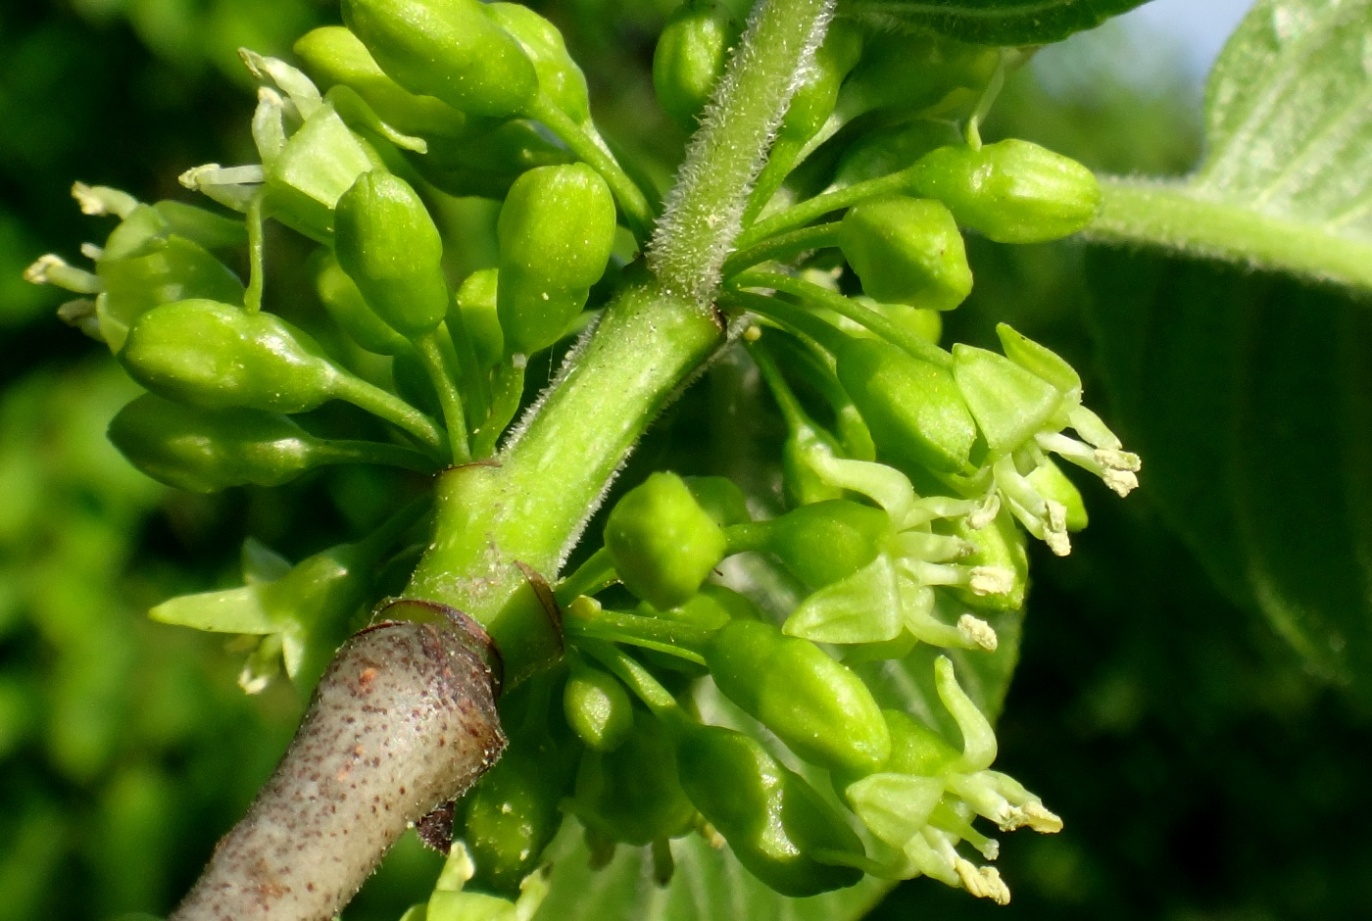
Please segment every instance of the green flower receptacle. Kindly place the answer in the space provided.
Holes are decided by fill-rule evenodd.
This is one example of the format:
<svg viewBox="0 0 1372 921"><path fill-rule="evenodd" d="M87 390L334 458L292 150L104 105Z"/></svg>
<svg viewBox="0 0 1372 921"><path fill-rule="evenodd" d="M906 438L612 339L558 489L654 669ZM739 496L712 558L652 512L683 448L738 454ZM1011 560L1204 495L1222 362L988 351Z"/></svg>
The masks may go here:
<svg viewBox="0 0 1372 921"><path fill-rule="evenodd" d="M758 527L766 527L762 547L780 559L787 568L811 588L819 588L841 580L870 563L877 555L892 532L890 517L881 509L844 499L831 499L801 506Z"/></svg>
<svg viewBox="0 0 1372 921"><path fill-rule="evenodd" d="M978 428L949 368L917 359L897 347L876 339L847 339L836 354L836 374L867 423L879 450L900 462L923 465L937 472L968 472L973 449L978 440Z"/></svg>
<svg viewBox="0 0 1372 921"><path fill-rule="evenodd" d="M1099 210L1101 198L1099 184L1090 170L1073 160L1026 141L1010 139L974 149L969 146L945 146L926 155L910 169L911 182L919 194L938 199L948 206L960 224L973 228L997 243L1031 243L1061 239L1087 227Z"/></svg>
<svg viewBox="0 0 1372 921"><path fill-rule="evenodd" d="M862 854L862 843L843 817L800 776L784 767L752 737L723 727L701 726L687 728L679 743L677 756L682 784L695 807L727 841L740 863L761 881L784 896L803 897L855 885L864 875L858 868L830 863L825 857Z"/></svg>
<svg viewBox="0 0 1372 921"><path fill-rule="evenodd" d="M849 209L839 229L839 243L844 255L861 280L865 293L880 301L939 310L955 309L972 290L972 276L961 234L950 210L936 200L891 196L861 202Z"/></svg>
<svg viewBox="0 0 1372 921"><path fill-rule="evenodd" d="M478 116L507 117L523 113L540 91L536 68L519 42L491 18L478 0L343 0L342 9L345 24L361 40L383 71L409 92L438 98L456 109Z"/></svg>
<svg viewBox="0 0 1372 921"><path fill-rule="evenodd" d="M727 543L724 533L712 517L696 500L680 477L669 473L657 473L621 498L609 514L604 533L605 546L624 585L637 596L660 610L674 608L693 596L726 553Z"/></svg>
<svg viewBox="0 0 1372 921"><path fill-rule="evenodd" d="M653 83L660 107L687 131L695 130L697 118L705 106L727 62L731 46L737 41L742 28L724 4L713 0L689 0L676 8L660 32L653 59Z"/></svg>
<svg viewBox="0 0 1372 921"><path fill-rule="evenodd" d="M360 175L336 203L334 244L337 260L378 316L404 337L413 339L433 331L447 315L449 293L442 269L443 240L424 203L405 181L383 170L372 170Z"/></svg>

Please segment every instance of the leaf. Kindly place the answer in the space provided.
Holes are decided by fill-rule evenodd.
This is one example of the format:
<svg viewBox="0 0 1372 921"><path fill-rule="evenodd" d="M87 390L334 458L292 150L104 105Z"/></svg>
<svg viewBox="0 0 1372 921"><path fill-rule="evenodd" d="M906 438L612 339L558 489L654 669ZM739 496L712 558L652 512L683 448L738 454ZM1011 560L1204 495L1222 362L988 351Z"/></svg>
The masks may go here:
<svg viewBox="0 0 1372 921"><path fill-rule="evenodd" d="M1096 27L1108 19L1141 5L1147 0L848 0L840 4L840 11L880 25L929 30L967 42L989 45L1032 45L1059 41L1076 32Z"/></svg>
<svg viewBox="0 0 1372 921"><path fill-rule="evenodd" d="M892 885L868 876L853 888L802 899L782 897L749 875L727 849L716 850L696 833L671 842L676 868L668 887L654 884L652 859L648 849L620 846L610 865L592 872L579 826L569 820L547 853L554 866L550 894L535 917L541 921L589 921L630 918L640 921L691 921L732 918L754 921L840 921L862 917ZM947 739L959 739L958 729L939 701L933 686L933 663L940 651L954 659L959 680L972 699L992 717L998 713L1018 657L1021 612L986 614L1000 636L996 653L957 650L939 651L921 644L908 658L875 666L865 676L884 706L903 708L938 726ZM702 710L712 721L747 726L746 719L708 687L697 696ZM818 786L828 786L821 776L815 780Z"/></svg>
<svg viewBox="0 0 1372 921"><path fill-rule="evenodd" d="M1372 0L1260 0L1230 40L1211 74L1206 96L1207 155L1199 170L1185 181L1170 183L1105 180L1103 211L1087 235L1099 241L1152 244L1176 251L1289 272L1372 291Z"/></svg>
<svg viewBox="0 0 1372 921"><path fill-rule="evenodd" d="M1372 687L1372 418L1367 357L1372 341L1372 317L1363 291L1372 290L1372 0L1260 0L1227 45L1210 78L1207 96L1208 155L1196 174L1179 184L1150 186L1121 182L1106 185L1105 210L1091 235L1098 240L1152 243L1182 255L1210 257L1337 283L1345 289L1189 259L1098 253L1090 258L1095 319L1116 411L1146 462L1143 483L1219 585L1235 602L1260 612L1315 671L1367 693Z"/></svg>
<svg viewBox="0 0 1372 921"><path fill-rule="evenodd" d="M1372 310L1351 296L1281 276L1255 274L1203 262L1103 251L1090 257L1094 318L1113 405L1112 420L1145 459L1141 485L1205 566L1217 585L1238 604L1263 613L1277 632L1322 676L1352 685L1362 695L1372 691L1372 360Z"/></svg>

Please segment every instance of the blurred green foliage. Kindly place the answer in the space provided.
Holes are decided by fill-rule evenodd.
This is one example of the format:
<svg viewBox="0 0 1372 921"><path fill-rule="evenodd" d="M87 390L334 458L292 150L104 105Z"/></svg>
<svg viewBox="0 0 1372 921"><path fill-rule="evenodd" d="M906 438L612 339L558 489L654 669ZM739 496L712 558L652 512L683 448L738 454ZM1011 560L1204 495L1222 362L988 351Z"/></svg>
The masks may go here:
<svg viewBox="0 0 1372 921"><path fill-rule="evenodd" d="M247 120L252 103L233 51L239 44L282 55L297 34L338 14L325 0L80 0L0 6L0 226L0 700L0 919L103 918L134 910L164 912L190 883L216 837L236 819L284 747L301 703L284 687L251 699L234 682L243 657L220 639L148 623L143 612L169 595L234 583L242 532L302 557L365 522L389 504L396 485L357 474L316 478L269 497L247 489L210 499L179 496L135 474L104 441L103 429L132 386L95 347L54 319L51 292L21 282L22 268L44 251L71 253L101 232L66 197L73 179L115 185L149 198L176 195L175 176L191 164L248 160ZM1369 714L1309 676L1261 620L1230 605L1154 512L1147 487L1125 505L1104 501L1086 485L1093 523L1069 559L1038 558L1022 661L1001 724L1002 762L1065 818L1063 834L1008 842L1001 870L1016 883L1016 903L1000 909L919 879L896 889L876 911L876 918L1340 919L1372 916L1372 894L1357 882L1372 856L1350 820L1372 807L1365 777ZM985 135L1029 137L1110 173L1180 174L1197 158L1200 132L1198 101L1161 35L1139 40L1111 27L1044 52L1009 83ZM642 73L671 0L558 0L541 8L562 26L591 83L593 104L612 141L648 157L659 180L669 177L681 131L657 109ZM972 242L975 294L948 322L953 338L987 342L998 319L1060 350L1085 374L1095 361L1079 247L993 247ZM671 454L679 467L738 471L738 440L693 437L713 411L708 380L670 413L634 464ZM388 920L426 893L438 864L408 839L347 915ZM1141 70L1123 65L1142 49L1151 63ZM1106 395L1088 374L1088 393Z"/></svg>

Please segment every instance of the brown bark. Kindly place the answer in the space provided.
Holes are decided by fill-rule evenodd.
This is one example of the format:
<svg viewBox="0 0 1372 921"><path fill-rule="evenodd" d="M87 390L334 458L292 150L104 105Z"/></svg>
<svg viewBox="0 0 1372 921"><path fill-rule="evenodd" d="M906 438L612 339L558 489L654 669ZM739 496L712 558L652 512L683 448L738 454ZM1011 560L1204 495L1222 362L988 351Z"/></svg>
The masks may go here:
<svg viewBox="0 0 1372 921"><path fill-rule="evenodd" d="M386 622L354 635L340 650L322 678L291 746L243 819L219 842L202 876L168 921L330 921L349 901L394 841L412 824L439 805L460 795L497 759L505 744L494 703L499 692L498 668L488 637L472 620L449 609L441 609L449 623Z"/></svg>

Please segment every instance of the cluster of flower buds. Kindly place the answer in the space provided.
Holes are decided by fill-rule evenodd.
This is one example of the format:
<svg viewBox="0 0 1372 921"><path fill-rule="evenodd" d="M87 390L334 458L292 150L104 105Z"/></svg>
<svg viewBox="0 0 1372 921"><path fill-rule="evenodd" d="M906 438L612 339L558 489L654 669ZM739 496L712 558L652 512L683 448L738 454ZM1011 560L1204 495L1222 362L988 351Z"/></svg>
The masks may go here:
<svg viewBox="0 0 1372 921"><path fill-rule="evenodd" d="M989 862L998 846L972 823L1055 832L1061 822L1012 778L990 769L997 750L992 728L941 655L929 658L938 703L961 734L960 745L906 712L886 709L864 678L863 662L903 658L919 645L976 657L998 649L997 619L1025 602L1027 532L1061 555L1087 520L1081 497L1052 455L1093 473L1122 496L1136 486L1139 461L1082 402L1082 380L1058 355L1002 324L999 351L937 344L942 315L973 290L963 231L1011 244L1067 237L1092 220L1100 194L1089 170L1024 141L981 144L975 125L1009 53L937 39L873 33L838 19L802 76L723 272L720 306L735 322L789 429L780 455L787 509L764 519L731 481L654 473L610 509L599 549L555 587L566 633L564 661L511 690L501 705L510 747L452 813L457 845L424 917L528 917L538 904L542 852L569 813L600 858L619 844L651 847L661 879L671 876L671 838L703 832L777 892L800 897L851 885L869 874L892 880L925 875L1003 903L1010 893ZM522 5L472 0L343 0L344 25L313 30L295 45L304 68L244 52L260 90L251 128L260 163L193 168L182 179L234 216L166 201L148 206L112 189L76 187L84 211L119 218L105 245L85 247L93 272L44 256L29 276L76 292L61 314L106 344L146 390L114 419L110 437L138 468L170 485L201 492L282 484L324 465L363 462L430 474L446 465L490 458L522 401L526 358L569 335L613 261L620 224L641 244L653 219L648 200L610 154L589 116L586 82L554 26ZM153 612L162 621L259 637L242 682L255 691L279 668L308 682L375 595L374 573L398 546L419 534L422 501L363 540L291 564L256 547L245 556L245 588L174 599ZM740 30L718 3L690 0L667 23L653 68L663 110L687 126L701 116ZM443 194L500 198L495 265L455 279L430 203ZM327 328L264 284L263 225L271 219L312 240L315 291ZM765 554L798 597L779 624L717 575L728 556ZM704 678L764 734L702 721L690 695ZM318 407L346 401L381 421L372 440L332 436ZM471 881L514 903L463 889ZM229 265L248 264L246 285Z"/></svg>
<svg viewBox="0 0 1372 921"><path fill-rule="evenodd" d="M1136 487L1139 461L1082 402L1082 380L1060 356L1001 324L999 352L960 344L939 348L939 312L955 309L973 288L962 235L966 229L1002 243L1046 242L1072 234L1092 220L1100 197L1093 175L1072 161L1024 141L981 144L973 125L964 139L941 117L977 107L992 71L1006 63L1001 53L927 40L923 60L888 36L865 35L841 20L831 32L782 127L735 253L726 263L724 308L743 320L744 339L788 426L781 457L787 509L759 521L729 482L656 473L620 498L606 519L604 547L562 583L569 642L583 647L640 699L632 707L616 696L620 726L656 720L675 742L677 778L704 826L723 837L746 868L780 892L801 896L853 884L864 873L895 879L924 875L1003 904L1010 891L992 866L999 845L973 823L1056 833L1062 823L1015 779L991 769L997 747L991 724L960 685L949 656L928 656L943 726L956 726L960 741L905 711L884 709L865 679L864 662L907 657L917 645L990 656L1000 644L994 624L1023 606L1027 582L1026 533L1063 555L1086 519L1082 498L1056 461L1086 469L1121 496ZM691 2L679 9L659 47L654 76L665 108L680 120L697 117L733 33L721 8ZM798 599L780 627L718 580L728 556L762 553L794 580ZM708 675L715 689L782 746L773 750L732 727L705 725L665 687L680 687L678 675ZM596 596L617 581L640 601L631 610L609 610ZM603 838L607 825L577 789L571 810ZM840 146L839 155L803 161L825 144ZM839 801L812 786L826 771Z"/></svg>
<svg viewBox="0 0 1372 921"><path fill-rule="evenodd" d="M319 28L300 39L297 50L313 77L283 61L243 51L243 60L260 87L251 129L260 163L229 167L212 164L187 171L182 182L222 207L208 209L167 200L147 205L118 190L77 184L73 192L84 212L118 219L104 244L83 246L90 270L45 255L26 276L76 293L59 314L107 345L132 378L149 391L118 413L110 438L141 471L172 486L205 494L239 486L277 487L329 464L370 464L429 475L450 463L490 457L521 403L526 359L576 330L591 290L609 266L622 210L639 222L647 212L590 123L584 80L553 25L521 5L472 3L349 3L344 11L352 27ZM245 670L245 687L261 688L261 677L284 666L290 676L318 673L300 663L326 658L371 586L352 574L346 604L338 593L251 584L237 595L159 607L161 619L205 629L263 637ZM498 264L457 280L447 274L453 241L441 234L430 207L447 190L500 197ZM265 290L264 225L269 219L294 230L317 245L308 263L325 320L295 290ZM409 72L414 40L450 42L461 36L466 64L444 51L448 72ZM316 410L333 400L351 403L383 424L341 427ZM430 32L416 32L410 19L422 12L434 18ZM594 168L579 161L573 147L593 154Z"/></svg>

